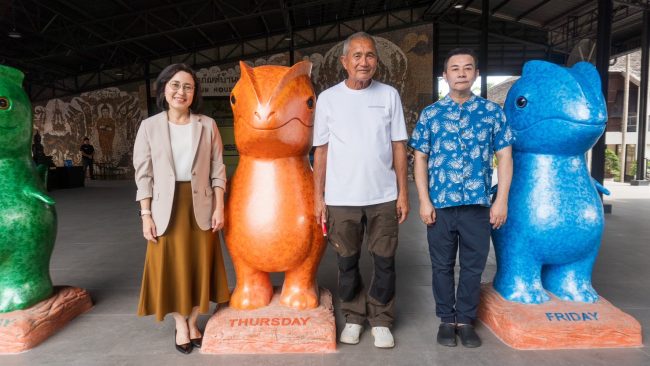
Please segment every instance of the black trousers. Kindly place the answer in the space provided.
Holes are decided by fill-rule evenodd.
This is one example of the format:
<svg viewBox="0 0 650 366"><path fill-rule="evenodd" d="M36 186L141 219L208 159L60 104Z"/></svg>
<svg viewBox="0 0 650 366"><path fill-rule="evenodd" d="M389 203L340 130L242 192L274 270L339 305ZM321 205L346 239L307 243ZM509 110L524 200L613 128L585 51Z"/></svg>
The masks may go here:
<svg viewBox="0 0 650 366"><path fill-rule="evenodd" d="M432 283L433 293L436 304L436 315L441 318L442 322L471 324L475 320L480 297L480 287L481 275L484 269L489 251L491 227L489 221L489 207L474 205L461 206L436 209L436 223L426 229L432 267ZM458 287L455 292L454 270L457 253L459 254L460 272Z"/></svg>
<svg viewBox="0 0 650 366"><path fill-rule="evenodd" d="M87 166L89 170L89 175L91 179L94 179L93 163L93 159L88 159L84 157L82 157L82 163L84 175L84 178Z"/></svg>

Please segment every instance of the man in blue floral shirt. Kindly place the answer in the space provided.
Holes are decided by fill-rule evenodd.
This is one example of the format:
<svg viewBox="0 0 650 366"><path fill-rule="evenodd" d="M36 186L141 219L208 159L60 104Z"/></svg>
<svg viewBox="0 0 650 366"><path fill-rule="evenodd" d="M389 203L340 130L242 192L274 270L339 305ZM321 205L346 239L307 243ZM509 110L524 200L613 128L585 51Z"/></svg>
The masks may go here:
<svg viewBox="0 0 650 366"><path fill-rule="evenodd" d="M479 347L481 342L472 325L475 319L480 296L480 282L489 250L491 228L499 229L507 219L508 195L512 174L512 147L513 137L502 110L498 105L473 94L470 89L478 75L475 53L469 49L455 49L450 52L445 60L443 76L450 88L449 94L443 99L425 108L422 112L409 142L410 146L415 149L415 177L420 203L420 217L427 226L427 236L432 266L432 281L433 293L436 303L436 315L441 318L437 339L438 343L445 346L456 346L456 332L465 347ZM492 175L492 158L495 153L498 161L498 191L494 203L490 205L490 191ZM461 268L458 289L455 293L454 268L458 251Z"/></svg>

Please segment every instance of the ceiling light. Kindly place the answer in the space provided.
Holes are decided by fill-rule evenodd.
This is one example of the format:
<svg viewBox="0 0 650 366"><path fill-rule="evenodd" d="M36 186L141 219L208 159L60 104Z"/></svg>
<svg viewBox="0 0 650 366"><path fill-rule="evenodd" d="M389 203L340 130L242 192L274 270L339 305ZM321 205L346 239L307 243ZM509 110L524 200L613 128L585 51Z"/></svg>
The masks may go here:
<svg viewBox="0 0 650 366"><path fill-rule="evenodd" d="M13 0L11 6L11 11L13 22L12 21L13 29L9 32L7 33L8 37L12 38L13 39L18 39L22 38L22 34L16 30L16 17L15 0Z"/></svg>
<svg viewBox="0 0 650 366"><path fill-rule="evenodd" d="M17 39L22 38L22 34L19 32L14 28L12 31L8 32L8 37L15 39Z"/></svg>
<svg viewBox="0 0 650 366"><path fill-rule="evenodd" d="M463 8L463 5L459 3L458 3L453 6L455 9L459 9Z"/></svg>

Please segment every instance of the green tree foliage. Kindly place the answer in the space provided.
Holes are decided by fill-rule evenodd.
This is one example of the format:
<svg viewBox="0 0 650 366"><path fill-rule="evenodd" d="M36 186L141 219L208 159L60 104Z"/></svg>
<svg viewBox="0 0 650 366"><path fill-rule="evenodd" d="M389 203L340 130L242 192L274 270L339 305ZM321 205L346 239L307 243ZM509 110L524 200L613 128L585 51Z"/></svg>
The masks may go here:
<svg viewBox="0 0 650 366"><path fill-rule="evenodd" d="M609 149L605 149L605 170L606 174L612 176L616 179L620 176L620 161L616 153Z"/></svg>

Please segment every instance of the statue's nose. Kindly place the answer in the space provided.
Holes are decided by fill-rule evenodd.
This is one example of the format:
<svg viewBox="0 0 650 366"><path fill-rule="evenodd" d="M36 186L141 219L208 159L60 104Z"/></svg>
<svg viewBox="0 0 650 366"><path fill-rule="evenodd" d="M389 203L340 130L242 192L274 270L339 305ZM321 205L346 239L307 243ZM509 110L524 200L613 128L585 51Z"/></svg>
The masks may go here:
<svg viewBox="0 0 650 366"><path fill-rule="evenodd" d="M271 110L258 110L254 112L256 119L260 120L258 121L263 121L267 120L272 117L275 113L275 111Z"/></svg>

